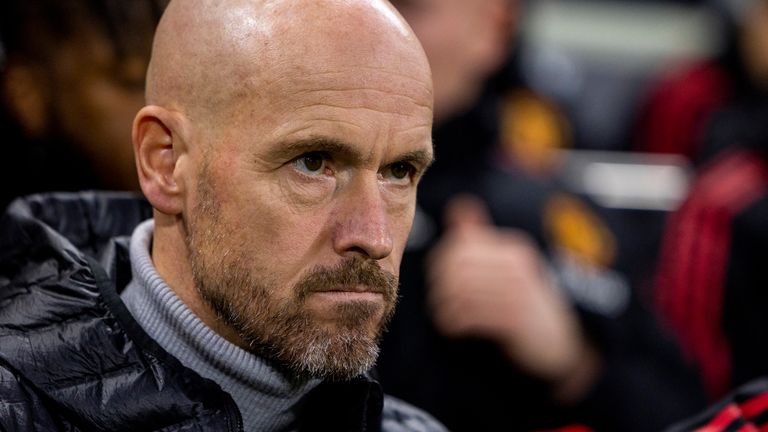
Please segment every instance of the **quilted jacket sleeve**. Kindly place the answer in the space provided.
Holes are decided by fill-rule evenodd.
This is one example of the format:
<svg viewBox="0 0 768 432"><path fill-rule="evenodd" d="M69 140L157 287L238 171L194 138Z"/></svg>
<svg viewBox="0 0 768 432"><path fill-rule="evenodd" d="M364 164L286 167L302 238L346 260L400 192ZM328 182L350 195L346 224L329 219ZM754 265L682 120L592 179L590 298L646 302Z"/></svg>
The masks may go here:
<svg viewBox="0 0 768 432"><path fill-rule="evenodd" d="M19 380L13 372L0 364L0 431L6 432L49 431L78 431L74 427L64 428L57 425L57 421L50 415L43 402L24 382Z"/></svg>

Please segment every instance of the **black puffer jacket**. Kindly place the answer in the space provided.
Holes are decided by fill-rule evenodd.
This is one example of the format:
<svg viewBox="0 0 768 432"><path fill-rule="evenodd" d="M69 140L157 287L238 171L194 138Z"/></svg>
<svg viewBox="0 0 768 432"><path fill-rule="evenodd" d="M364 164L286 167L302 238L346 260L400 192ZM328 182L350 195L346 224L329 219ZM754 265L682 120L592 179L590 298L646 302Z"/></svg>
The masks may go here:
<svg viewBox="0 0 768 432"><path fill-rule="evenodd" d="M242 431L240 414L231 397L216 384L182 365L147 336L130 315L117 294L131 277L126 237L139 222L151 216L151 208L133 195L84 193L32 197L16 201L0 222L0 431ZM303 430L379 431L382 420L383 393L377 382L364 376L350 382L321 384L308 396L302 416ZM395 416L408 414L395 410Z"/></svg>

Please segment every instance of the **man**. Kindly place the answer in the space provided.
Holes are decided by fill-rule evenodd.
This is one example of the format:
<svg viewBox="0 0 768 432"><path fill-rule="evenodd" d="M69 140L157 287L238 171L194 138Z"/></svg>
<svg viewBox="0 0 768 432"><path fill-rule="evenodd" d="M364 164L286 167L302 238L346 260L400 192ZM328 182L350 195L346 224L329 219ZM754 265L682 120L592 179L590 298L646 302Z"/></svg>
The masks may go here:
<svg viewBox="0 0 768 432"><path fill-rule="evenodd" d="M382 395L380 388L366 373L377 357L377 340L396 303L398 270L415 209L416 184L431 161L432 86L427 61L413 33L387 1L380 0L280 1L236 0L174 0L157 28L147 79L147 104L134 119L133 142L141 188L152 206L153 219L138 226L129 240L109 238L128 231L147 211L128 198L90 195L30 198L12 205L0 228L0 429L13 430L443 430L428 415Z"/></svg>
<svg viewBox="0 0 768 432"><path fill-rule="evenodd" d="M684 154L697 164L697 174L684 202L670 217L665 228L654 288L655 305L665 321L678 337L689 358L703 377L710 399L721 398L741 385L768 374L768 322L765 311L768 306L763 288L768 281L765 263L768 255L768 134L768 2L754 0L737 3L716 3L728 10L730 43L720 56L706 61L664 84L649 109L649 137L667 146L648 147L656 151L670 151Z"/></svg>

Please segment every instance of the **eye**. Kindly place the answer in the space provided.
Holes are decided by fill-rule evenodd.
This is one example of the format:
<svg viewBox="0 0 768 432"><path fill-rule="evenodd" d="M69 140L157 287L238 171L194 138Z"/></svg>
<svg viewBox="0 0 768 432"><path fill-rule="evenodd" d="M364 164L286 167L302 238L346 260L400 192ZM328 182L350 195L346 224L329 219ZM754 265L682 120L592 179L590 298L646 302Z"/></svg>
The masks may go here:
<svg viewBox="0 0 768 432"><path fill-rule="evenodd" d="M403 163L395 163L391 168L391 172L393 176L398 179L402 179L411 175L413 171L413 167L409 164Z"/></svg>
<svg viewBox="0 0 768 432"><path fill-rule="evenodd" d="M397 162L390 165L384 173L384 177L392 178L392 179L400 181L405 180L409 180L415 175L416 169L412 164L404 162Z"/></svg>
<svg viewBox="0 0 768 432"><path fill-rule="evenodd" d="M293 165L300 171L310 174L314 174L321 173L325 167L326 156L319 152L310 152L312 153L307 153L294 160Z"/></svg>

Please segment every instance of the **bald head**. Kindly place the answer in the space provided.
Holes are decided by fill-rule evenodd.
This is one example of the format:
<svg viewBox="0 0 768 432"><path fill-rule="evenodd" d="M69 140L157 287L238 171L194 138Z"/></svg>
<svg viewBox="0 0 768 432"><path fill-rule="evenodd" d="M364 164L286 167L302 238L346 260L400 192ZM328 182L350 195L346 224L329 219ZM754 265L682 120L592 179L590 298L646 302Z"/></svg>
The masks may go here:
<svg viewBox="0 0 768 432"><path fill-rule="evenodd" d="M147 103L180 111L190 117L204 117L225 114L226 119L244 98L259 98L267 106L282 94L285 74L312 76L318 74L344 73L344 66L367 68L371 71L401 69L407 78L419 80L431 86L427 62L420 45L406 23L386 0L173 0L169 6L157 30L147 81ZM366 76L358 76L362 86Z"/></svg>

